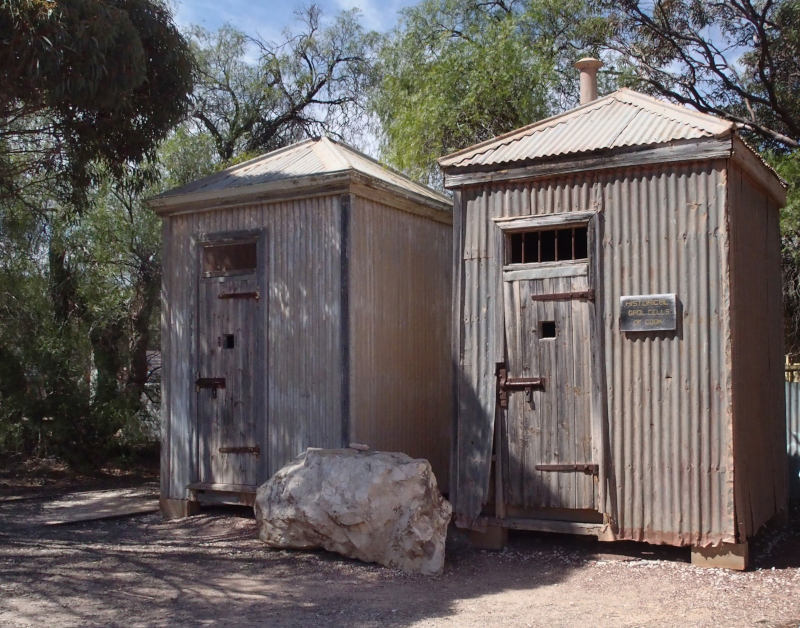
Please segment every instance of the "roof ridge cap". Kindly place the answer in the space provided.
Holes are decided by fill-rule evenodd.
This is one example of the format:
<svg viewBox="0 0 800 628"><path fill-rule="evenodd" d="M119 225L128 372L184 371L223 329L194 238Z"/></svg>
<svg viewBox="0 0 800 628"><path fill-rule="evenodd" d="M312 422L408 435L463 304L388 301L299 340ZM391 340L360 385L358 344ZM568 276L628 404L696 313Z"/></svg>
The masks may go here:
<svg viewBox="0 0 800 628"><path fill-rule="evenodd" d="M342 154L341 147L338 143L336 143L326 136L322 136L316 140L316 145L320 147L332 160L341 170L356 169L346 156Z"/></svg>

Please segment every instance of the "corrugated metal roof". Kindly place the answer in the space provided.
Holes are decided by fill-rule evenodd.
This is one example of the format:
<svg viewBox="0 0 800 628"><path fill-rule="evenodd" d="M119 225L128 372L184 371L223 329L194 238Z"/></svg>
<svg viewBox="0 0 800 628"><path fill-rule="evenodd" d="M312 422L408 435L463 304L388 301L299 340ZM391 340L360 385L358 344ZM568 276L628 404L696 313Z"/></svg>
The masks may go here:
<svg viewBox="0 0 800 628"><path fill-rule="evenodd" d="M172 201L184 196L218 192L228 194L233 191L254 186L289 180L307 176L350 172L357 172L377 180L441 203L451 204L448 198L425 186L412 181L398 172L384 166L375 160L344 144L322 137L303 141L262 155L185 185L167 191L152 199L163 203Z"/></svg>
<svg viewBox="0 0 800 628"><path fill-rule="evenodd" d="M541 121L441 158L438 163L444 168L455 168L501 164L625 147L656 145L678 140L720 137L733 132L735 125L731 122L669 103L626 89L620 90L562 114Z"/></svg>

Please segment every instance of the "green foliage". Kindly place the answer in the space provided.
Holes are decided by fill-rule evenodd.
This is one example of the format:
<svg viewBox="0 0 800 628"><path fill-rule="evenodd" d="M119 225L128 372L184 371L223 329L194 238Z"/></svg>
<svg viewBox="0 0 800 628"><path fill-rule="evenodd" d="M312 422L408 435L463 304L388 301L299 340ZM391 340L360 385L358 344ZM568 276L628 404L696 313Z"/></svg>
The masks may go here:
<svg viewBox="0 0 800 628"><path fill-rule="evenodd" d="M0 200L29 198L31 191L78 202L92 182L94 164L99 163L119 175L128 162L137 162L152 152L169 130L185 116L192 84L192 59L185 41L175 27L165 6L156 0L2 0L0 7Z"/></svg>
<svg viewBox="0 0 800 628"><path fill-rule="evenodd" d="M574 90L563 91L564 86L576 84L571 63L593 50L592 42L600 36L605 22L592 14L582 0L511 1L447 0L427 0L406 10L401 21L380 54L382 81L374 94L373 107L383 130L383 155L392 164L420 180L435 183L438 176L435 162L438 157L543 118L575 101Z"/></svg>
<svg viewBox="0 0 800 628"><path fill-rule="evenodd" d="M784 302L785 348L787 353L800 354L800 151L787 152L767 151L763 155L788 184L787 202L781 213L782 274Z"/></svg>
<svg viewBox="0 0 800 628"><path fill-rule="evenodd" d="M341 134L361 109L369 81L375 35L363 32L352 11L322 24L317 8L306 11L303 29L276 46L257 42L227 27L213 35L194 29L192 41L197 64L160 0L0 0L0 454L54 455L76 467L96 467L151 443L158 433L158 391L148 356L159 342L160 222L142 200L170 187L179 186L260 152L315 133ZM194 73L198 86L188 100ZM192 116L176 128L190 107Z"/></svg>

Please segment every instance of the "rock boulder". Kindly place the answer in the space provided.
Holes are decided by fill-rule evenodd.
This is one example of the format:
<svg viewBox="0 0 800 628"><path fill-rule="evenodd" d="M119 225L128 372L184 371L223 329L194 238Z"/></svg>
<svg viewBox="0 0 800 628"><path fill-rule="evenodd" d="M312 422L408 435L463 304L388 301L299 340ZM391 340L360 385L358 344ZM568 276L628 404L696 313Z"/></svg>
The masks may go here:
<svg viewBox="0 0 800 628"><path fill-rule="evenodd" d="M408 572L432 575L440 573L443 567L446 533L451 514L451 506L439 493L435 477L428 462L399 453L352 450L308 449L258 489L254 507L260 539L272 547L302 549L321 548L367 562L374 562Z"/></svg>

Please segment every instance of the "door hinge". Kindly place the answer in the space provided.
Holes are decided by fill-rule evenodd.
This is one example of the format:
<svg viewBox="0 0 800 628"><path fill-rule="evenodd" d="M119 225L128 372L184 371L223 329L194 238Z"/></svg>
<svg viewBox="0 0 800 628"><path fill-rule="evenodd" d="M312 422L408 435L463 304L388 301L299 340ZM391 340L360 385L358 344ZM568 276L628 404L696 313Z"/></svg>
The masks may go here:
<svg viewBox="0 0 800 628"><path fill-rule="evenodd" d="M595 301L595 292L592 288L588 290L556 293L540 294L531 295L531 300L536 301L555 301L580 300Z"/></svg>
<svg viewBox="0 0 800 628"><path fill-rule="evenodd" d="M201 389L208 388L212 390L212 397L217 398L217 389L224 389L226 386L226 382L225 378L203 377L196 378L196 390L198 391Z"/></svg>
<svg viewBox="0 0 800 628"><path fill-rule="evenodd" d="M253 454L259 457L260 453L260 446L244 446L242 447L220 447L218 451L223 454Z"/></svg>
<svg viewBox="0 0 800 628"><path fill-rule="evenodd" d="M257 291L253 291L249 292L238 292L222 293L218 295L218 299L253 299L257 301L260 299L260 293Z"/></svg>
<svg viewBox="0 0 800 628"><path fill-rule="evenodd" d="M534 388L539 388L543 389L545 385L545 378L539 377L509 378L506 366L500 366L497 370L498 396L500 407L504 409L508 407L508 392L514 390L525 390L526 400L529 404L532 400L532 393Z"/></svg>
<svg viewBox="0 0 800 628"><path fill-rule="evenodd" d="M580 463L578 464L537 464L534 468L539 471L552 472L581 472L587 475L598 475L599 471L599 465L592 463Z"/></svg>

